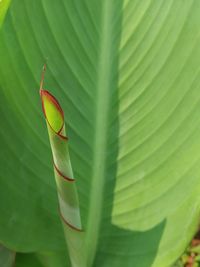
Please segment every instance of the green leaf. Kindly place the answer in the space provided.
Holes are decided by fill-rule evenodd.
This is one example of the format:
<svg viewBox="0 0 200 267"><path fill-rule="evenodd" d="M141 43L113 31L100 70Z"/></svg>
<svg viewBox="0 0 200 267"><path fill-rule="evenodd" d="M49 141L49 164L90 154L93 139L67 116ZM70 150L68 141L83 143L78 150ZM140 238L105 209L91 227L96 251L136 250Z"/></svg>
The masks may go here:
<svg viewBox="0 0 200 267"><path fill-rule="evenodd" d="M20 251L49 250L58 250L66 248L57 209L58 204L53 174L51 156L38 93L41 69L47 57L48 70L45 80L45 88L51 91L59 101L66 115L65 119L68 126L70 155L79 193L83 226L86 230L84 251L85 259L84 267L122 267L168 267L181 255L198 227L200 206L200 93L199 89L200 47L199 33L200 17L200 1L165 0L104 0L84 1L64 0L59 1L39 0L32 1L24 0L18 1L14 0L8 13L0 35L0 112L1 116L0 141L1 152L0 157L0 238L7 247Z"/></svg>
<svg viewBox="0 0 200 267"><path fill-rule="evenodd" d="M196 246L195 246L190 249L190 251L198 254L200 253L200 245Z"/></svg>
<svg viewBox="0 0 200 267"><path fill-rule="evenodd" d="M37 257L42 264L46 267L69 267L70 265L69 259L66 254L66 251L61 251L59 252L40 252L36 254Z"/></svg>
<svg viewBox="0 0 200 267"><path fill-rule="evenodd" d="M198 255L195 257L195 261L200 262L200 255Z"/></svg>
<svg viewBox="0 0 200 267"><path fill-rule="evenodd" d="M14 266L15 258L15 252L10 250L6 248L1 245L0 246L0 266L3 267L12 267Z"/></svg>
<svg viewBox="0 0 200 267"><path fill-rule="evenodd" d="M62 252L51 253L53 252L49 252L29 253L17 253L16 258L16 263L15 267L68 267L71 265L70 264L65 251L60 251Z"/></svg>
<svg viewBox="0 0 200 267"><path fill-rule="evenodd" d="M0 3L0 28L2 24L8 8L10 4L11 0L1 0Z"/></svg>
<svg viewBox="0 0 200 267"><path fill-rule="evenodd" d="M16 263L15 267L46 267L46 266L41 264L34 253L28 253L24 254L20 253L17 253L16 258Z"/></svg>
<svg viewBox="0 0 200 267"><path fill-rule="evenodd" d="M64 117L63 112L56 100L48 91L44 90L40 90L41 94L43 110L48 124L55 133L59 133L62 130L64 122ZM52 103L53 100L53 105Z"/></svg>
<svg viewBox="0 0 200 267"><path fill-rule="evenodd" d="M40 93L43 111L45 116L53 158L53 162L55 178L57 186L60 213L65 225L71 226L75 230L82 231L82 227L80 215L80 209L79 205L78 194L76 186L76 182L73 174L69 152L68 139L66 135L64 120L64 113L59 103L55 97L46 90L42 89L43 79L40 88ZM45 65L42 76L44 76L44 72L46 68Z"/></svg>
<svg viewBox="0 0 200 267"><path fill-rule="evenodd" d="M44 65L42 75L42 79L40 85L40 93L43 111L45 116L49 137L52 153L55 178L57 187L57 191L59 203L60 216L63 223L64 230L66 242L68 246L72 266L84 266L83 260L85 259L85 247L84 243L85 235L85 228L83 231L81 220L80 212L80 208L77 189L72 169L69 151L68 140L65 129L64 117L64 113L59 103L55 97L48 91L43 89L43 82L46 65Z"/></svg>

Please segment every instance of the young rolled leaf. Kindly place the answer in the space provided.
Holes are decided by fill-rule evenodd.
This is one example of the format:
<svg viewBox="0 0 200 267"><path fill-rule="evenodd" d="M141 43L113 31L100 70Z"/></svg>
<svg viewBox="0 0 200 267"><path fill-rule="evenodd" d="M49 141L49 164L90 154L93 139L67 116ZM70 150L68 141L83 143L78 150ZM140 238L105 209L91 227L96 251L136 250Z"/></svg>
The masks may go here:
<svg viewBox="0 0 200 267"><path fill-rule="evenodd" d="M60 105L54 96L46 90L43 89L44 71L45 73L46 66L44 66L41 82L40 90L40 94L42 102L42 106L44 114L46 119L48 132L50 141L53 158L53 164L58 195L60 210L60 214L63 221L65 225L74 230L78 231L82 231L81 219L80 214L79 203L77 191L74 177L70 160L68 144L68 138L66 135L64 120L64 114L62 109Z"/></svg>
<svg viewBox="0 0 200 267"><path fill-rule="evenodd" d="M55 97L48 91L43 89L44 74L46 69L46 65L44 65L41 81L40 88L40 94L42 102L42 106L44 114L46 119L48 132L50 141L53 158L53 164L55 177L57 188L60 212L60 214L63 224L65 236L67 243L69 251L71 262L73 267L78 266L83 266L84 250L84 233L82 228L79 204L78 195L74 178L71 164L70 160L68 144L68 138L66 135L64 120L64 113L60 105Z"/></svg>

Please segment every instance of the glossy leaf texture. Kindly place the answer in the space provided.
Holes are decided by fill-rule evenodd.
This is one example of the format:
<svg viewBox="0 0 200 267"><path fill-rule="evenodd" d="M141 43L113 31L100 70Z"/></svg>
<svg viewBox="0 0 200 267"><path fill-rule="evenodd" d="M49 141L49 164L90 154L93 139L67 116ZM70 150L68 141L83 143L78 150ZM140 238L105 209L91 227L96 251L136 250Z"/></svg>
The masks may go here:
<svg viewBox="0 0 200 267"><path fill-rule="evenodd" d="M66 115L65 121L68 126L70 154L79 193L83 226L86 230L85 251L87 266L104 267L110 266L143 267L168 267L178 258L191 239L199 223L200 195L200 74L200 37L199 33L200 15L200 0L183 1L179 0L83 0L62 0L58 2L49 0L19 1L13 0L0 35L0 112L1 116L0 139L1 152L0 157L0 240L9 247L18 251L57 250L65 247L62 229L57 210L57 201L50 149L39 98L39 83L42 66L47 60L48 69L46 75L44 88L50 90L59 101Z"/></svg>

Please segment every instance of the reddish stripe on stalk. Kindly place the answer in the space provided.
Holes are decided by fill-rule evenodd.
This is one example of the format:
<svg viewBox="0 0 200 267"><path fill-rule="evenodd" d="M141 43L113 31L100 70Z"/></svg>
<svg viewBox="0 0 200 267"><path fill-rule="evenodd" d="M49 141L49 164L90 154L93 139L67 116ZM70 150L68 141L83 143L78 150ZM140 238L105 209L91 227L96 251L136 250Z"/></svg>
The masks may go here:
<svg viewBox="0 0 200 267"><path fill-rule="evenodd" d="M80 229L74 226L67 221L62 214L60 209L59 208L59 213L61 218L66 225L67 225L72 229L79 232L83 232L83 229Z"/></svg>
<svg viewBox="0 0 200 267"><path fill-rule="evenodd" d="M74 182L76 180L72 178L70 178L68 177L63 174L58 168L55 164L53 160L53 165L58 174L64 179L70 182Z"/></svg>

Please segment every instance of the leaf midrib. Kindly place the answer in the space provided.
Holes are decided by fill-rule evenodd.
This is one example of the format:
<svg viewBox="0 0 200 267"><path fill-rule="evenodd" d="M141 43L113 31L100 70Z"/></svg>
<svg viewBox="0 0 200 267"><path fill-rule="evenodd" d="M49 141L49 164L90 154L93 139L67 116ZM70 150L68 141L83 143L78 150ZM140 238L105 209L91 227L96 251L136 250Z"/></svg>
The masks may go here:
<svg viewBox="0 0 200 267"><path fill-rule="evenodd" d="M94 125L93 162L90 201L88 219L86 233L86 266L91 266L93 262L95 255L98 243L99 232L101 220L104 186L106 175L106 156L108 136L109 113L112 91L110 87L111 85L112 67L111 63L112 47L112 15L114 2L105 0L102 5L101 31L99 49L98 73L96 93L96 116Z"/></svg>

